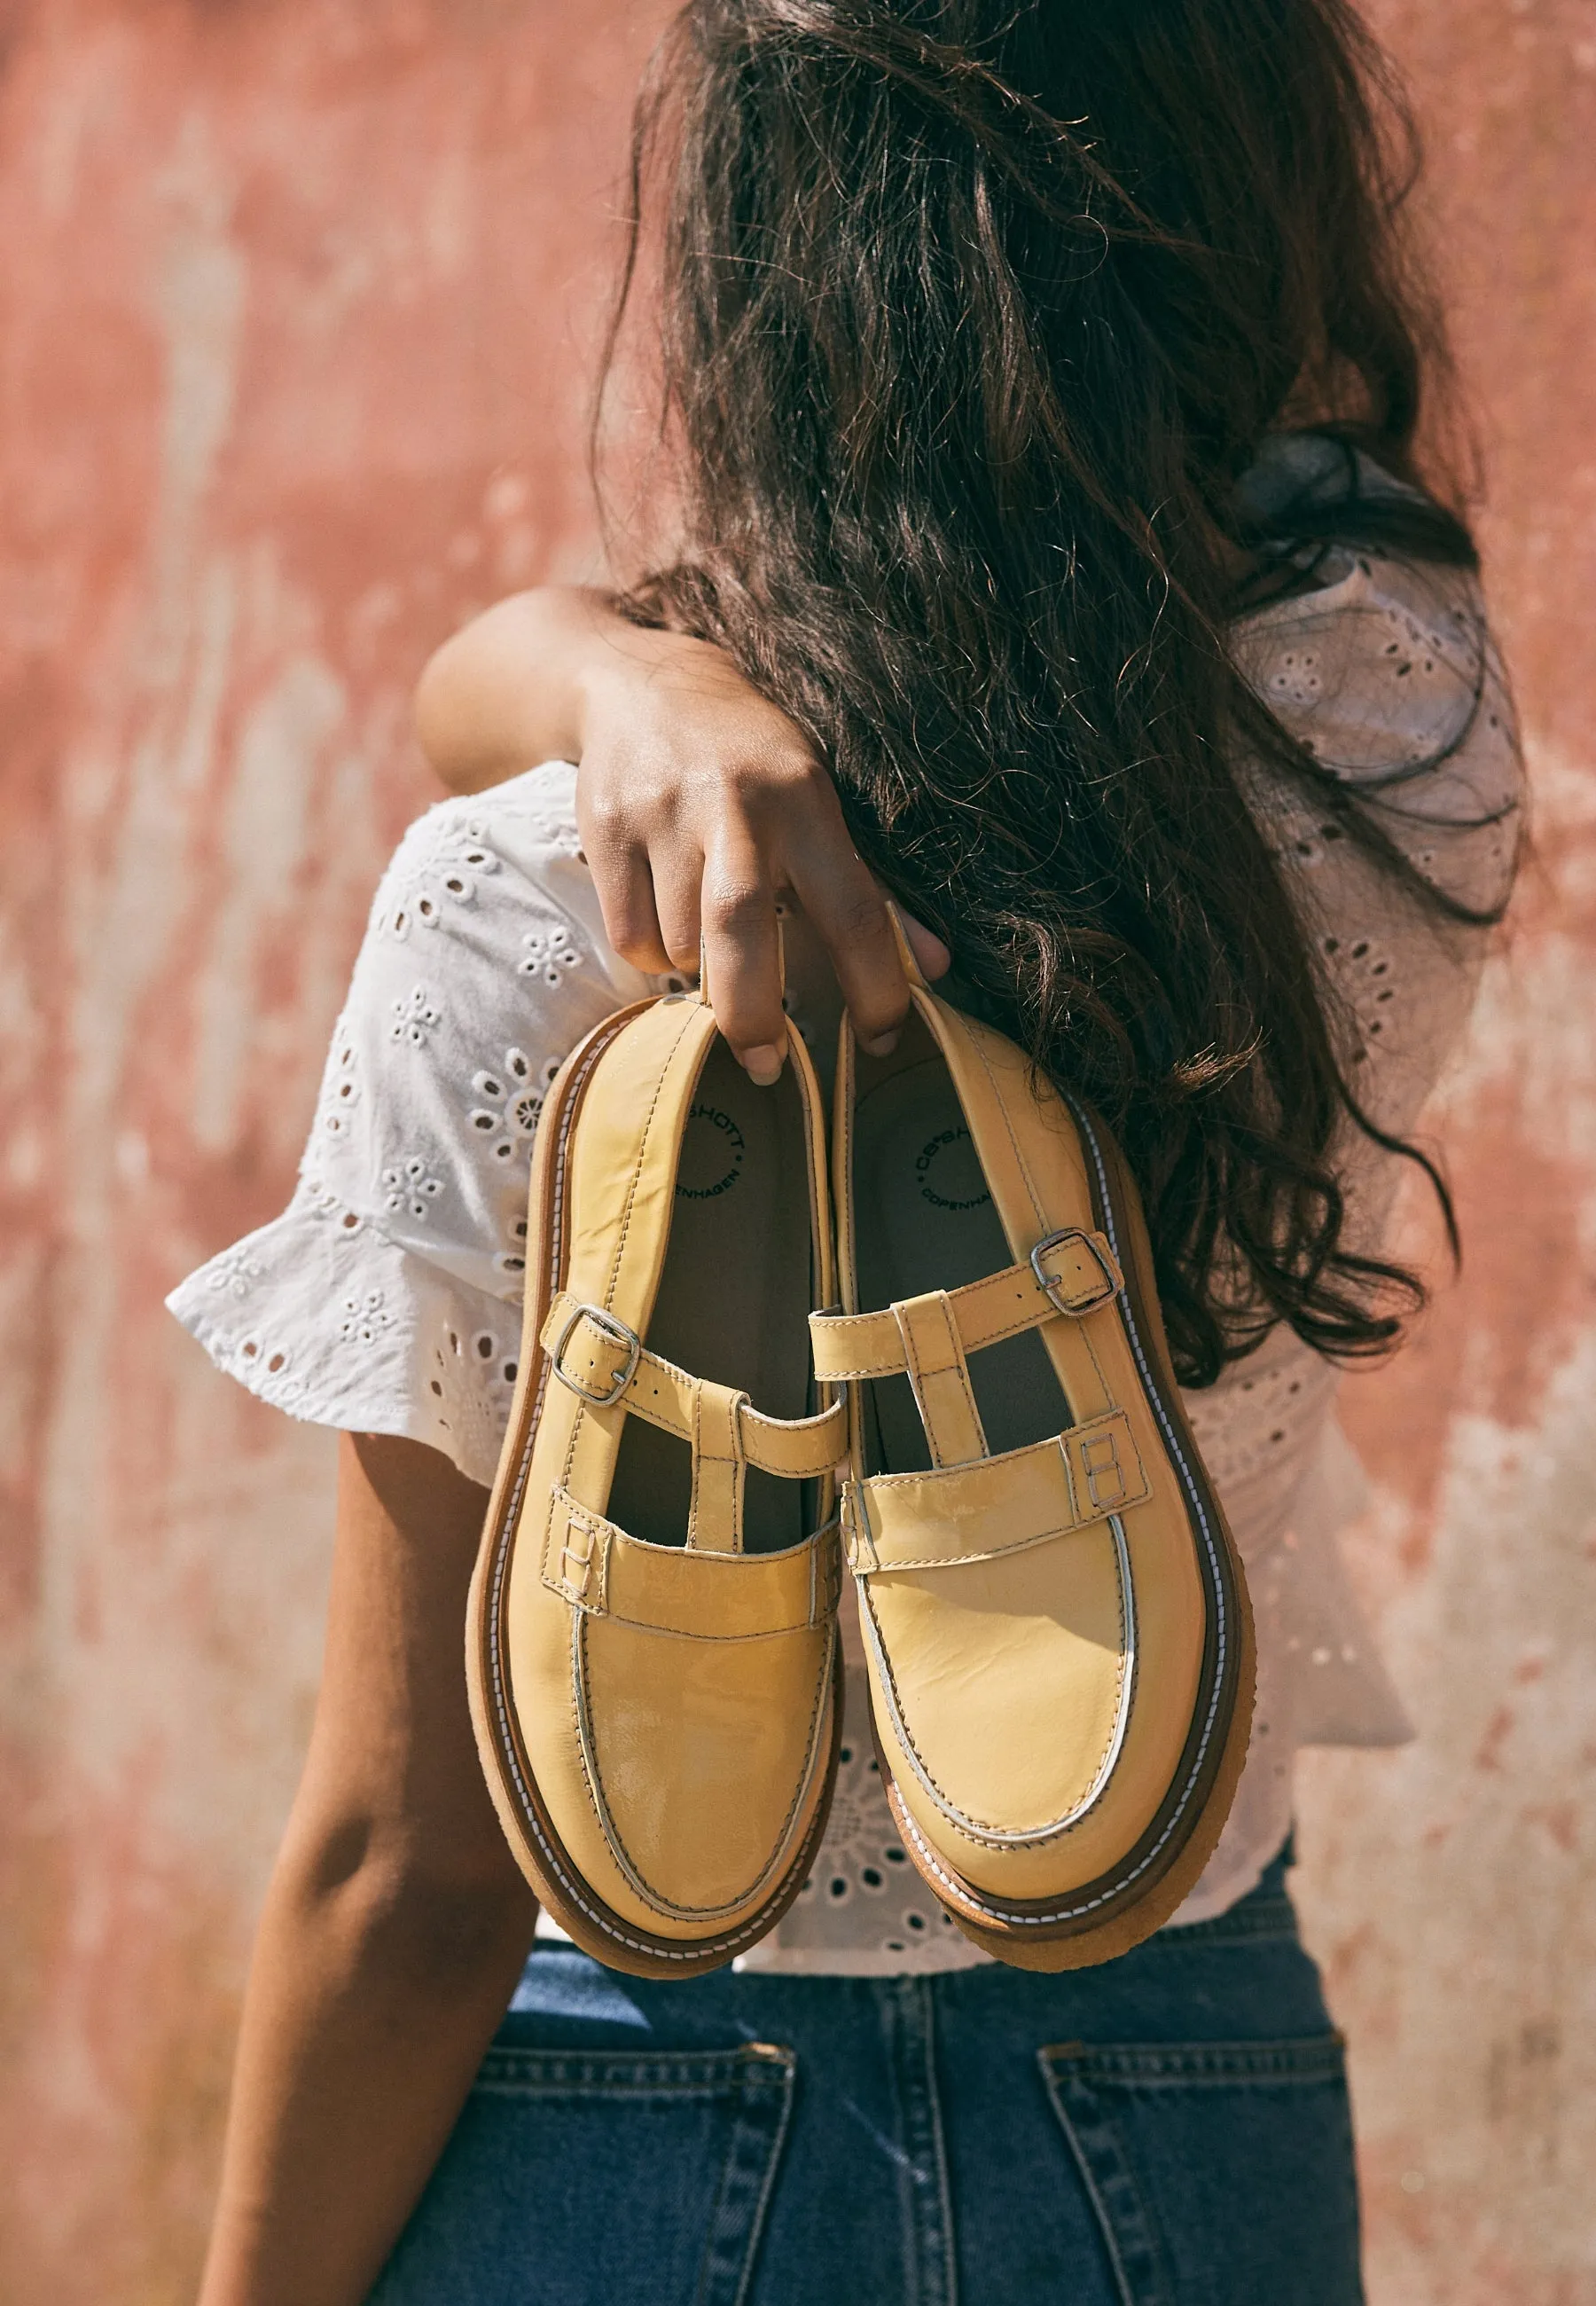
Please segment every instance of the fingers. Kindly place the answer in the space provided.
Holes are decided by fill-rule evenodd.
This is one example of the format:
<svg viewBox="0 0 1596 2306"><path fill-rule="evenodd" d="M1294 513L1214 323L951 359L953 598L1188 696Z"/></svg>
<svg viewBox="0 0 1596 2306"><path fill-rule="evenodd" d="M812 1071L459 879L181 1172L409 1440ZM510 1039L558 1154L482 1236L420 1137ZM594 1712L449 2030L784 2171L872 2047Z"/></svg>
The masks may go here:
<svg viewBox="0 0 1596 2306"><path fill-rule="evenodd" d="M701 897L705 868L703 854L696 842L685 843L679 836L669 842L656 841L648 852L653 893L665 947L674 970L692 978L699 972L702 934Z"/></svg>
<svg viewBox="0 0 1596 2306"><path fill-rule="evenodd" d="M755 1083L770 1086L779 1077L785 1053L787 1023L783 1006L780 939L775 893L751 844L719 849L705 866L701 901L704 965L707 990L720 1029Z"/></svg>
<svg viewBox="0 0 1596 2306"><path fill-rule="evenodd" d="M645 976L664 975L679 966L691 974L696 966L696 938L691 939L687 950L692 958L679 961L661 923L646 857L629 852L601 865L589 858L609 941L618 956Z"/></svg>
<svg viewBox="0 0 1596 2306"><path fill-rule="evenodd" d="M886 893L855 850L833 785L823 773L817 776L796 838L789 836L786 848L789 874L794 892L827 952L860 1043L872 1055L885 1055L892 1046L909 1008L909 988L887 910ZM946 955L937 940L930 938L931 958L946 967Z"/></svg>
<svg viewBox="0 0 1596 2306"><path fill-rule="evenodd" d="M647 850L624 826L612 822L606 811L584 806L584 790L579 781L577 791L578 832L598 897L609 943L620 958L645 975L665 974L676 964L661 923ZM683 965L695 968L697 944L696 927L688 948L692 958Z"/></svg>
<svg viewBox="0 0 1596 2306"><path fill-rule="evenodd" d="M872 1055L888 1055L909 1012L911 995L884 901L866 867L854 856L849 868L836 866L824 875L794 875L795 893L826 950L860 1045Z"/></svg>
<svg viewBox="0 0 1596 2306"><path fill-rule="evenodd" d="M787 1042L771 833L755 830L739 811L724 828L711 859L677 826L668 840L657 832L652 845L603 821L602 810L583 833L610 943L622 958L647 975L696 971L703 952L718 1025L752 1079L764 1086L779 1078ZM818 799L797 816L799 837L788 840L788 883L827 952L862 1046L874 1055L890 1052L909 1006L909 989L881 885L858 857L828 780ZM923 975L931 981L946 972L950 955L941 940L911 916L901 914L905 934Z"/></svg>
<svg viewBox="0 0 1596 2306"><path fill-rule="evenodd" d="M695 838L670 817L644 833L602 799L587 804L578 783L578 824L610 943L621 958L645 974L696 973L703 952L718 1025L752 1079L764 1086L778 1079L785 1054L786 1038L775 896L755 843L740 817L724 830L709 860Z"/></svg>
<svg viewBox="0 0 1596 2306"><path fill-rule="evenodd" d="M712 649L670 636L671 649L692 652L692 682L674 689L656 677L603 687L588 699L577 790L579 826L610 943L624 961L653 976L696 968L702 941L710 999L723 1035L755 1081L775 1080L787 1046L776 893L795 896L831 963L862 1045L875 1055L891 1048L909 1007L909 987L883 893L855 850L832 779L798 730ZM904 921L911 950L928 979L948 967L946 948L918 923Z"/></svg>

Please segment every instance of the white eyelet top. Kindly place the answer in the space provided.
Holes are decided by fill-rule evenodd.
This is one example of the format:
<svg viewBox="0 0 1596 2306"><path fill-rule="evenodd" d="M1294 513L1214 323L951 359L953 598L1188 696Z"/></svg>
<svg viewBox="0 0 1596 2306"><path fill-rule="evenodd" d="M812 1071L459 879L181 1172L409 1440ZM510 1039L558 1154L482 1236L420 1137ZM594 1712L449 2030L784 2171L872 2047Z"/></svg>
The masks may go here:
<svg viewBox="0 0 1596 2306"><path fill-rule="evenodd" d="M476 1482L492 1482L519 1354L530 1148L544 1089L568 1049L606 1014L652 988L609 949L575 826L575 770L550 763L480 796L441 803L409 829L380 884L326 1067L296 1191L285 1214L201 1266L167 1302L219 1367L290 1414L350 1430L408 1436L438 1448ZM1319 561L1312 587L1236 627L1236 660L1277 713L1335 773L1360 786L1383 828L1429 879L1479 910L1505 899L1515 855L1522 771L1511 710L1472 578L1336 549ZM1361 1471L1333 1416L1337 1371L1284 1329L1185 1405L1245 1559L1258 1625L1259 1691L1250 1759L1218 1849L1179 1919L1217 1914L1253 1886L1289 1827L1293 1755L1300 1744L1389 1745L1412 1734L1354 1608L1335 1535L1361 1503ZM1470 1014L1487 935L1423 910L1302 797L1254 777L1250 790L1299 900L1342 1010L1353 1075L1365 1106L1387 1131L1408 1131ZM903 1858L875 1769L856 1622L844 1611L848 1687L843 1755L829 1829L810 1881L787 1917L745 1967L862 1975L946 1969L986 1960L956 1932ZM1343 1165L1356 1246L1378 1244L1402 1166L1349 1132Z"/></svg>

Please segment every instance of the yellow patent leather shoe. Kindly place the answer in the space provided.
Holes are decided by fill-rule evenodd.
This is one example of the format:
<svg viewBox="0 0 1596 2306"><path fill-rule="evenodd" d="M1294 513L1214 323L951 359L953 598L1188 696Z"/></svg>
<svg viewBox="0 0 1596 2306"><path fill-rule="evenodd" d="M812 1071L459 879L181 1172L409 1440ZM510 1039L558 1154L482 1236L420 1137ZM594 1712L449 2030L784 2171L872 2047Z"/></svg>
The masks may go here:
<svg viewBox="0 0 1596 2306"><path fill-rule="evenodd" d="M1036 1074L1020 1050L916 984L913 1016L891 1059L868 1060L843 1025L833 1135L843 1314L811 1320L816 1375L850 1388L853 1465L842 1507L847 1558L857 1584L880 1764L906 1851L964 1933L1003 1960L1044 1970L1084 1966L1124 1952L1166 1920L1191 1887L1216 1844L1246 1754L1254 1682L1252 1633L1242 1567L1182 1412L1154 1291L1150 1251L1135 1189L1106 1131Z"/></svg>
<svg viewBox="0 0 1596 2306"><path fill-rule="evenodd" d="M776 1089L752 1087L696 993L645 1003L607 1021L572 1055L550 1090L535 1141L525 1338L517 1392L473 1586L467 1658L474 1727L491 1794L514 1852L542 1902L578 1944L607 1964L641 1975L679 1977L727 1961L764 1935L800 1888L826 1819L841 1722L834 1471L846 1451L846 1409L839 1389L811 1386L807 1316L834 1291L824 1117L811 1063L796 1030Z"/></svg>

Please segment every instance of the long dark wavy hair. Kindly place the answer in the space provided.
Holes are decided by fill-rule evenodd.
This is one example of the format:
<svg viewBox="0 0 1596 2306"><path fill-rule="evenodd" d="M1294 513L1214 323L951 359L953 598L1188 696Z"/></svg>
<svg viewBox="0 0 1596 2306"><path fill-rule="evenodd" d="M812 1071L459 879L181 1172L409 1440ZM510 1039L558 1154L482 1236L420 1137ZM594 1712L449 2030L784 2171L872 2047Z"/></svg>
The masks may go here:
<svg viewBox="0 0 1596 2306"><path fill-rule="evenodd" d="M681 509L678 556L629 594L630 613L714 640L804 729L832 768L859 850L909 909L940 930L978 1005L1116 1130L1143 1191L1176 1368L1200 1385L1283 1320L1319 1352L1345 1358L1385 1349L1423 1291L1413 1272L1349 1249L1331 1147L1347 1119L1430 1171L1456 1243L1443 1183L1418 1149L1383 1137L1350 1088L1333 1000L1235 772L1249 755L1294 781L1331 824L1436 910L1479 918L1423 883L1346 784L1288 737L1232 666L1224 635L1238 609L1301 578L1304 546L1335 540L1472 567L1469 533L1436 496L1390 493L1313 490L1258 534L1236 487L1272 430L1326 431L1413 484L1422 383L1446 363L1437 321L1404 252L1400 217L1418 166L1413 125L1379 52L1344 0L689 0L658 53L636 118L630 286L657 186L663 403Z"/></svg>

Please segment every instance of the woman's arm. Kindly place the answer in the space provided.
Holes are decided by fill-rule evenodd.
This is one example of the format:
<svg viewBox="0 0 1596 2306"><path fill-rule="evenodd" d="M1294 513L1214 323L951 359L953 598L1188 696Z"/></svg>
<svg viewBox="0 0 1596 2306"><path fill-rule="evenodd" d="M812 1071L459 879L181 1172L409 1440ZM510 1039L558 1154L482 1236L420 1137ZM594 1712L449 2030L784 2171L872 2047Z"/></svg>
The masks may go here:
<svg viewBox="0 0 1596 2306"><path fill-rule="evenodd" d="M619 616L602 593L554 586L510 597L467 626L436 653L423 673L415 701L418 736L440 779L455 791L477 790L549 757L578 763L578 823L612 946L644 973L697 969L702 932L717 1021L755 1080L774 1080L784 1040L776 928L776 898L790 891L824 944L861 1039L875 1053L890 1047L909 998L880 889L854 850L830 775L794 723L750 686L723 651L680 634L643 629ZM938 940L913 923L909 935L927 976L945 971L949 957Z"/></svg>
<svg viewBox="0 0 1596 2306"><path fill-rule="evenodd" d="M461 1656L467 1588L488 1496L434 1451L406 1439L342 1438L337 1527L322 1684L305 1771L266 1900L244 2004L218 2204L200 2306L354 2306L366 2296L438 2157L510 1995L532 1939L536 1907L503 1841L474 1754Z"/></svg>

